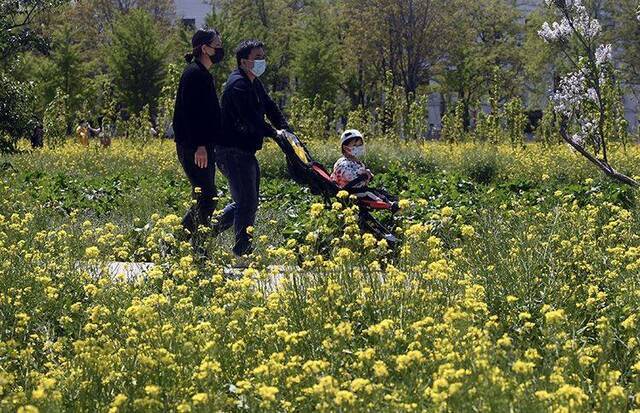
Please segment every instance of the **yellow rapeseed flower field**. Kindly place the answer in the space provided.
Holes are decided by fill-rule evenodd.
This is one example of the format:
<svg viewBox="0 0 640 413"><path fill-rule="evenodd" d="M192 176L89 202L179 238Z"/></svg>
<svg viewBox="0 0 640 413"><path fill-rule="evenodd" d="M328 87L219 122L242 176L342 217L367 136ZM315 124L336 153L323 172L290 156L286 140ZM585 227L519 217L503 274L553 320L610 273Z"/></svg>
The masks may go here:
<svg viewBox="0 0 640 413"><path fill-rule="evenodd" d="M379 185L400 196L402 209L394 216L379 216L402 240L396 247L358 229L358 210L347 193L325 202L287 179L283 155L271 143L259 156L264 171L261 204L255 231L256 249L248 269L231 271L231 234L208 238L209 259L200 261L180 235L180 216L191 203L189 187L178 166L172 143L155 141L144 148L116 140L111 149L86 148L71 144L55 149L4 157L0 192L0 411L38 412L83 411L129 412L294 411L358 412L441 411L640 411L640 354L638 322L640 303L640 219L636 193L610 182L566 148L531 145L522 148L389 142L372 138L367 159ZM624 171L640 173L640 148L612 151ZM310 149L326 165L339 155L321 142L310 142ZM132 276L114 262L146 262L143 273ZM221 207L229 196L224 178L217 176Z"/></svg>

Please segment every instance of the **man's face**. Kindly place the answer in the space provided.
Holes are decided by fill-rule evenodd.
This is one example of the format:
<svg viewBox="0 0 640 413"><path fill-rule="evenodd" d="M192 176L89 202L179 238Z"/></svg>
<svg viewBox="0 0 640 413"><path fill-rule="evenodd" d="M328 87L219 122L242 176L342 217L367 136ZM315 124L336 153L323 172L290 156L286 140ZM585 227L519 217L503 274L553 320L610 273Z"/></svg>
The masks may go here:
<svg viewBox="0 0 640 413"><path fill-rule="evenodd" d="M266 59L266 55L264 50L261 46L260 48L255 48L251 50L247 59L245 59L245 65L246 69L250 70L253 69L255 60L262 60Z"/></svg>

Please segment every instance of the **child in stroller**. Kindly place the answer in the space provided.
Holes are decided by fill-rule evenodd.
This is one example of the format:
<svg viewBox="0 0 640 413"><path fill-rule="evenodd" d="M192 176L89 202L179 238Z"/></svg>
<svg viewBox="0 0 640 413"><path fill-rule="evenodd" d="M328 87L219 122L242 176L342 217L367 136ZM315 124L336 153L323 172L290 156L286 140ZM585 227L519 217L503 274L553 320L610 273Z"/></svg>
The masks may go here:
<svg viewBox="0 0 640 413"><path fill-rule="evenodd" d="M372 172L367 168L362 160L365 154L364 137L358 130L352 129L343 132L340 139L341 151L343 156L336 161L330 178L342 189L350 189L358 198L369 199L378 202L383 202L383 199L368 189L367 186L373 177Z"/></svg>
<svg viewBox="0 0 640 413"><path fill-rule="evenodd" d="M337 195L339 191L344 190L357 197L357 203L360 208L359 223L362 230L371 233L379 239L384 239L393 245L399 241L391 232L370 213L374 210L388 210L394 213L398 210L397 198L379 189L368 188L367 185L374 175L364 167L364 173L359 174L349 181L345 182L349 176L343 173L334 180L327 170L319 163L314 160L304 144L293 134L282 130L275 140L286 155L287 167L290 177L297 182L310 188L313 194L322 195L326 200ZM336 165L345 163L339 160ZM345 183L341 186L336 182ZM361 149L355 149L357 154Z"/></svg>

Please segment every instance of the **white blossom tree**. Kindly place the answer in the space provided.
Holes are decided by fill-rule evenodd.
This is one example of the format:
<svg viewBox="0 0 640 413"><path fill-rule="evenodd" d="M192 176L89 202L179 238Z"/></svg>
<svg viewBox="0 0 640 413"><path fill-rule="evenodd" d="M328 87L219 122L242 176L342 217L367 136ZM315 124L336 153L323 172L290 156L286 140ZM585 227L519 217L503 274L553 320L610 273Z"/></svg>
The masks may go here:
<svg viewBox="0 0 640 413"><path fill-rule="evenodd" d="M615 83L615 69L612 63L612 48L610 44L599 44L601 26L597 19L592 18L581 0L545 0L548 6L555 9L559 20L550 24L545 22L538 34L547 42L556 46L568 60L574 70L562 76L556 89L551 96L551 101L555 111L561 120L560 132L564 141L609 176L621 182L636 187L640 187L640 183L630 177L615 170L609 163L607 148L607 139L611 137L607 126L612 120L607 118L612 116L610 109L616 94L610 93Z"/></svg>

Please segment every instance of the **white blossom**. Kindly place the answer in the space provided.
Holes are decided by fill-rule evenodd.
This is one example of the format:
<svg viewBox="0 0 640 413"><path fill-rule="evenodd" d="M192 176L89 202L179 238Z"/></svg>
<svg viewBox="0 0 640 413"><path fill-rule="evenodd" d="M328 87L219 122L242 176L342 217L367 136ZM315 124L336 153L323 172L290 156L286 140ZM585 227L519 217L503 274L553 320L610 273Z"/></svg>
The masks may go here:
<svg viewBox="0 0 640 413"><path fill-rule="evenodd" d="M560 24L553 22L551 26L546 22L543 23L542 29L537 34L547 42L552 42L565 39L571 35L572 31L568 21L564 18Z"/></svg>
<svg viewBox="0 0 640 413"><path fill-rule="evenodd" d="M575 17L574 25L576 29L580 34L589 39L592 39L599 35L601 30L601 26L598 20L590 17L588 12L586 8L580 3L574 7Z"/></svg>
<svg viewBox="0 0 640 413"><path fill-rule="evenodd" d="M574 134L571 138L572 142L578 146L583 147L584 147L584 141L583 137L579 134Z"/></svg>
<svg viewBox="0 0 640 413"><path fill-rule="evenodd" d="M563 17L559 22L554 22L551 24L544 22L540 31L537 34L547 42L553 42L567 39L574 31L589 40L593 39L600 34L601 26L598 20L591 18L586 8L580 0L576 0L572 1L568 0L557 2L554 0L546 0L547 5L555 4L562 9L567 11L571 18Z"/></svg>
<svg viewBox="0 0 640 413"><path fill-rule="evenodd" d="M564 115L570 117L579 110L581 103L587 94L585 77L582 71L578 71L569 74L562 78L558 88L551 97L555 111Z"/></svg>
<svg viewBox="0 0 640 413"><path fill-rule="evenodd" d="M605 45L599 45L595 53L596 61L597 65L600 66L612 60L612 48L611 44L607 44Z"/></svg>
<svg viewBox="0 0 640 413"><path fill-rule="evenodd" d="M574 124L569 138L574 146L585 148L591 145L596 152L600 150L602 142L598 125L600 125L600 111L594 110L594 106L599 107L601 103L597 92L598 84L602 85L607 79L607 70L601 70L601 67L612 60L612 47L609 43L596 48L593 63L584 49L576 63L575 70L563 76L556 90L552 93L550 98L555 112ZM545 0L548 5L553 5L561 10L559 22L544 23L538 34L547 42L559 42L563 48L573 47L567 40L580 37L592 44L602 29L597 19L592 19L580 0ZM577 46L582 48L583 42L576 42Z"/></svg>
<svg viewBox="0 0 640 413"><path fill-rule="evenodd" d="M580 134L583 139L588 139L586 138L594 137L597 133L597 120L595 119L586 118L580 120L580 127L581 129Z"/></svg>

